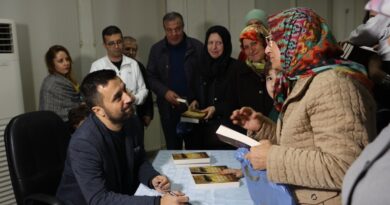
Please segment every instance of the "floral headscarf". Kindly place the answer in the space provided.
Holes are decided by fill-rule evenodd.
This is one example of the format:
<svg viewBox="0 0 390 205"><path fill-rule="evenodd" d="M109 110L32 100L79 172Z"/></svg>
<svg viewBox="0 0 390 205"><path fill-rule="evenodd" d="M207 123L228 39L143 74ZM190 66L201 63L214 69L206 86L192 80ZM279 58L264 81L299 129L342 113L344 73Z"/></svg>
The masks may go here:
<svg viewBox="0 0 390 205"><path fill-rule="evenodd" d="M365 69L362 65L349 61L340 60L339 57L342 53L341 49L338 45L328 26L323 19L312 10L307 8L291 8L269 17L269 23L272 40L276 42L281 52L281 60L282 70L277 77L275 85L275 107L279 112L288 94L287 92L290 86L290 82L303 78L315 75L323 71L336 68L336 67L352 77L357 79L369 87L369 81ZM338 65L346 65L341 70L338 66Z"/></svg>
<svg viewBox="0 0 390 205"><path fill-rule="evenodd" d="M262 25L249 25L244 28L240 34L239 40L241 45L241 52L243 52L244 54L243 41L244 39L248 39L253 41L262 42L265 49L266 45L266 41L265 39L269 34L268 29L267 29ZM256 73L262 73L264 69L265 64L265 60L262 62L253 62L251 61L246 57L245 61L247 65L253 69Z"/></svg>

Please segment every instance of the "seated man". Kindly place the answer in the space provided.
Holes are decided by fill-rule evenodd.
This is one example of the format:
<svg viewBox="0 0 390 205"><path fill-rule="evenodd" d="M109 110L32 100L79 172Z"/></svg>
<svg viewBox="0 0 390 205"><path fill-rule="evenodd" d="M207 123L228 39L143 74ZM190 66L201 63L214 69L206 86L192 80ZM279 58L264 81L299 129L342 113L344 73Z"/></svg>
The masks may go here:
<svg viewBox="0 0 390 205"><path fill-rule="evenodd" d="M141 196L133 196L140 182L162 193L169 191L170 185L168 179L157 172L146 159L145 152L139 141L139 134L131 121L131 117L134 99L128 94L124 84L113 70L102 70L88 74L81 85L81 91L87 105L93 111L73 135L69 145L64 171L56 196L67 205L100 204L148 204L152 205L159 204L166 205L186 203L189 198L178 192L166 194L161 197Z"/></svg>

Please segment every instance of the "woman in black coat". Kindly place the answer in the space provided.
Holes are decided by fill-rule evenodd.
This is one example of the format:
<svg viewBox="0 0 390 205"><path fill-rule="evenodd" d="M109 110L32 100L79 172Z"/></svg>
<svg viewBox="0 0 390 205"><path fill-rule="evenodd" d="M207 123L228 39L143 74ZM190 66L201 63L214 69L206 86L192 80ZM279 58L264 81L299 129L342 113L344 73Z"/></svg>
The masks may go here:
<svg viewBox="0 0 390 205"><path fill-rule="evenodd" d="M234 126L231 122L229 118L233 110L240 108L237 99L239 94L236 89L238 72L242 69L249 69L245 64L230 57L232 52L231 36L229 32L225 27L217 25L209 28L206 34L203 60L199 70L201 78L196 81L198 88L196 100L191 103L190 108L195 109L199 109L207 114L204 119L207 121L202 124L194 126L191 139L187 140L186 149L233 149L235 148L219 140L215 133L219 125L223 124L239 131L241 128Z"/></svg>

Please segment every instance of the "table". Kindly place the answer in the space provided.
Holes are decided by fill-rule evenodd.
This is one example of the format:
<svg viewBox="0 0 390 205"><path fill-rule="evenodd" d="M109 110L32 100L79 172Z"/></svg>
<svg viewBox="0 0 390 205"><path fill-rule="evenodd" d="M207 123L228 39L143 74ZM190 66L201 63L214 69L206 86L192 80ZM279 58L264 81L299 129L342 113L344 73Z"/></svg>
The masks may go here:
<svg viewBox="0 0 390 205"><path fill-rule="evenodd" d="M185 193L190 199L190 205L227 205L231 204L238 205L254 205L251 199L244 179L240 179L240 187L236 188L227 188L205 189L195 189L193 180L188 167L176 167L171 158L171 153L184 152L194 152L194 150L160 150L153 162L153 167L162 174L167 176L171 182L171 190L179 190ZM231 151L209 150L211 151L206 151L209 155L211 159L210 165L226 165L229 167L240 168L240 164L234 157L235 151ZM134 195L141 195L156 196L160 195L157 191L150 189L141 183Z"/></svg>

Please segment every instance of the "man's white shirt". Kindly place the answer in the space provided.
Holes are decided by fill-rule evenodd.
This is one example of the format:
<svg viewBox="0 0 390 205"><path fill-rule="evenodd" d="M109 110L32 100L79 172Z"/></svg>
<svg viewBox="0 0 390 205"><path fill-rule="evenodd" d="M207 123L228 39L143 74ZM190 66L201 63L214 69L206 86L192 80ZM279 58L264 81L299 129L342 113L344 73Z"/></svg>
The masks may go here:
<svg viewBox="0 0 390 205"><path fill-rule="evenodd" d="M148 91L145 85L143 77L138 65L136 61L126 56L122 55L122 62L120 70L111 62L107 55L92 63L91 67L90 72L92 72L105 69L114 70L121 79L125 84L127 90L132 92L135 97L135 104L138 105L143 104L148 94Z"/></svg>

